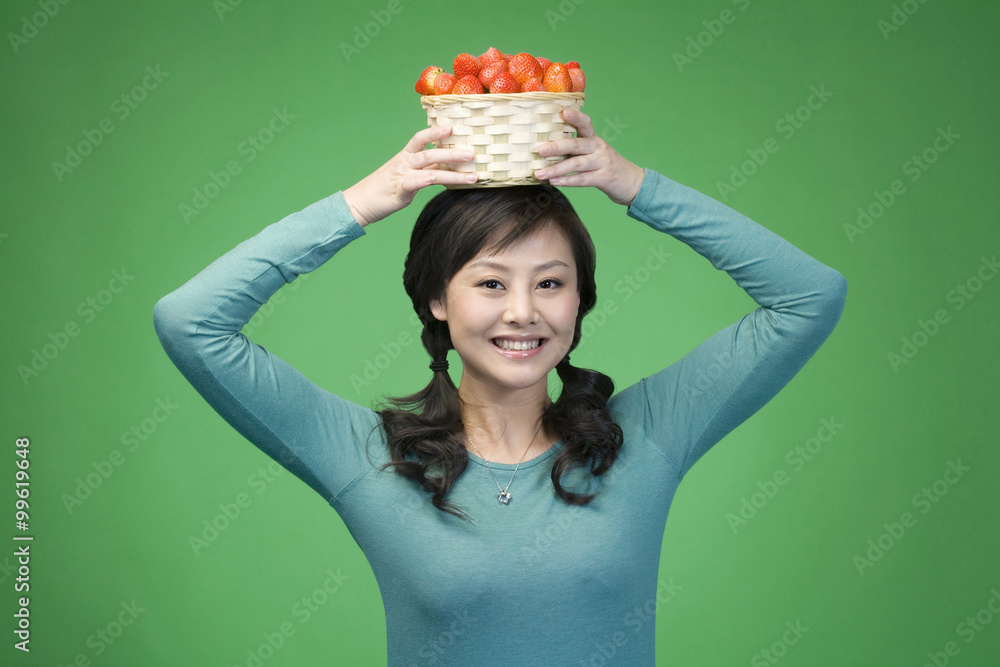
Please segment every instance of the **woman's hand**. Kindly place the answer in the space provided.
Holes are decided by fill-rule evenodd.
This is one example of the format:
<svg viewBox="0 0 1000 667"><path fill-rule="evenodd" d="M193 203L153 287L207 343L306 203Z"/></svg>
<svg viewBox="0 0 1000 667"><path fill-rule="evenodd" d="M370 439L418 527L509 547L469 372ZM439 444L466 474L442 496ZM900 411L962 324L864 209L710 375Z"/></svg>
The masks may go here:
<svg viewBox="0 0 1000 667"><path fill-rule="evenodd" d="M401 151L369 176L344 191L343 196L357 222L363 226L382 219L410 204L418 190L433 184L469 184L475 182L477 175L438 170L438 163L456 163L470 161L473 155L472 149L424 149L426 145L449 135L452 128L448 126L438 126L418 131Z"/></svg>
<svg viewBox="0 0 1000 667"><path fill-rule="evenodd" d="M624 158L605 141L595 134L590 117L580 111L562 110L563 119L577 129L577 138L563 139L541 144L538 151L542 156L567 155L574 156L535 172L536 179L549 181L553 186L594 186L603 192L615 203L630 206L638 192L644 178L645 170Z"/></svg>

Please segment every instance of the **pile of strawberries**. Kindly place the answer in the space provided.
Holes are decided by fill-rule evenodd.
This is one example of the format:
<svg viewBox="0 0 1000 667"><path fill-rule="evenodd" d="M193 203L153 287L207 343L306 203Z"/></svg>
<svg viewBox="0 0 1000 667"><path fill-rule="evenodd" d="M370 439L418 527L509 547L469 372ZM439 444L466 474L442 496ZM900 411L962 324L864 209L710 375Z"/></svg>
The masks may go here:
<svg viewBox="0 0 1000 667"><path fill-rule="evenodd" d="M572 61L564 64L539 57L534 57L528 53L506 54L491 46L487 51L477 57L467 53L460 54L453 60L453 73L448 73L438 66L427 67L422 73L414 88L421 95L504 93L539 92L583 92L585 87L585 77L578 62Z"/></svg>

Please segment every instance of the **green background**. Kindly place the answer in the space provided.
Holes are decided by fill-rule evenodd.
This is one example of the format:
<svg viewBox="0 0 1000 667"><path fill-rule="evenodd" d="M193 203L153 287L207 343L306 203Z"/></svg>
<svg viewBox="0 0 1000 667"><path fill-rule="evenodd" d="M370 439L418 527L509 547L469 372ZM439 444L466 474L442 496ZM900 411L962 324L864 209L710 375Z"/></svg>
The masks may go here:
<svg viewBox="0 0 1000 667"><path fill-rule="evenodd" d="M932 654L957 666L1000 665L1000 618L986 606L1000 588L997 389L1000 280L975 281L998 251L997 5L979 2L597 2L444 3L425 0L362 3L242 2L221 13L221 3L89 1L61 4L15 0L0 5L3 181L0 263L3 272L2 395L4 533L13 538L14 438L31 438L31 654L13 650L14 546L0 550L4 638L0 662L13 665L242 665L285 622L295 630L263 665L380 664L385 660L384 616L376 582L361 552L328 504L284 470L271 476L264 456L218 417L173 367L153 332L152 305L222 254L276 220L361 179L396 153L427 121L412 86L422 68L491 47L580 62L588 77L586 111L602 135L626 158L722 200L720 185L771 137L779 148L724 201L848 277L847 307L831 338L785 390L701 460L680 487L666 528L660 576L682 588L656 615L658 665L772 664L760 652L775 647L787 665L924 665ZM411 225L436 185L314 274L285 287L245 331L322 386L362 404L422 387L429 376L424 349L410 344L368 385L353 382L402 331L417 336L400 278ZM687 247L636 222L597 190L566 189L599 246L599 292L618 306L573 355L575 363L603 370L623 388L666 366L755 306L742 289ZM660 245L673 256L628 299L613 289ZM863 233L851 239L844 228L898 179L905 190ZM233 160L240 169L202 211L186 220L180 209ZM189 541L242 494L250 503L198 554ZM67 174L52 167L106 119L115 127ZM941 309L946 319L907 362L894 368L889 359ZM788 479L735 531L728 518L781 471ZM276 109L294 116L250 161L239 145L269 124ZM801 466L785 456L819 434L824 418L843 426ZM36 375L17 370L74 323L77 331ZM149 66L166 74L124 118L121 98L141 84ZM343 585L305 618L299 605L339 569ZM905 164L926 151L934 162L914 181ZM364 47L347 56L342 48L378 18ZM860 572L857 562L880 538L887 551ZM809 628L794 645L781 646L787 622ZM66 503L88 476L101 483L79 502ZM106 291L116 269L133 277L119 293ZM915 519L898 538L886 532L906 511ZM118 635L117 619L132 602L140 611ZM959 137L937 154L934 139L948 129ZM780 119L797 112L803 120L789 137ZM832 95L808 109L813 87ZM958 479L944 472L959 460L968 469ZM935 503L913 501L927 487ZM957 301L958 285L978 290ZM106 299L98 313L86 299Z"/></svg>

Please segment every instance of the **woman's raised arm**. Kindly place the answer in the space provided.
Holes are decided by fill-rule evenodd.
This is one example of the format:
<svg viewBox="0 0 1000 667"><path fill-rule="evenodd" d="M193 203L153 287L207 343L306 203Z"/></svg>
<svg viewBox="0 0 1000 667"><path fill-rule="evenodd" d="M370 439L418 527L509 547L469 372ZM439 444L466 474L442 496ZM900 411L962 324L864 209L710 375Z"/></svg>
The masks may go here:
<svg viewBox="0 0 1000 667"><path fill-rule="evenodd" d="M445 185L474 183L477 179L477 175L440 170L437 163L456 163L473 159L472 149L425 149L425 145L448 136L453 128L446 126L436 126L416 133L403 149L376 171L344 192L344 196L353 215L361 226L380 220L410 204L419 189L435 184Z"/></svg>
<svg viewBox="0 0 1000 667"><path fill-rule="evenodd" d="M409 153L432 141L430 130L421 130L407 143L407 148L351 190L357 197L350 203L341 190L269 226L220 257L181 286L154 304L154 328L168 356L188 381L225 420L250 441L330 501L356 476L371 466L363 449L378 420L374 412L318 387L296 369L241 333L242 328L280 287L321 266L349 243L365 234L364 226L410 203L415 190L447 177L442 171L434 174L438 180L424 178L419 165L437 160L458 161L462 159L443 149L425 150L422 155ZM349 353L330 347L316 351L321 354Z"/></svg>
<svg viewBox="0 0 1000 667"><path fill-rule="evenodd" d="M628 211L628 215L685 243L708 260L717 269L726 272L759 306L709 338L681 359L622 392L616 404L641 417L645 433L668 453L682 475L712 446L766 404L795 376L833 331L844 309L847 288L844 276L799 249L786 240L724 204L647 168L643 186ZM664 328L663 337L670 336L669 328ZM677 313L662 320L677 319Z"/></svg>
<svg viewBox="0 0 1000 667"><path fill-rule="evenodd" d="M682 476L710 448L774 397L800 370L832 332L845 306L846 280L838 271L826 266L776 234L729 207L689 187L680 184L651 169L638 170L594 134L589 118L578 112L578 118L566 120L578 126L578 138L552 141L553 154L574 155L546 170L554 185L599 187L615 202L628 206L628 215L686 244L732 278L760 307L713 335L681 359L613 396L608 408L639 424L646 437L665 452ZM643 320L656 327L655 312ZM659 321L668 322L679 316L672 313ZM669 328L664 326L663 337L670 337Z"/></svg>

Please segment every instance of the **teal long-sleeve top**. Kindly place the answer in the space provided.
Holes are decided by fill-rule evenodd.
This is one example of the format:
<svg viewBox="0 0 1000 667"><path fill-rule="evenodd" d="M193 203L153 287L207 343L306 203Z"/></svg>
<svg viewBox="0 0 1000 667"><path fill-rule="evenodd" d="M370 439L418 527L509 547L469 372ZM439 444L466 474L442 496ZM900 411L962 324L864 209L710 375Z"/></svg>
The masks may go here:
<svg viewBox="0 0 1000 667"><path fill-rule="evenodd" d="M681 359L611 396L607 409L624 431L624 443L610 472L596 478L578 470L564 476L565 487L598 495L588 506L571 506L556 495L548 473L562 442L518 467L509 506L497 503L496 484L484 460L470 453L470 463L447 497L472 517L468 523L432 507L428 495L414 482L380 466L390 460L377 413L311 382L301 372L242 334L241 329L281 286L319 267L366 231L352 217L341 190L269 226L223 255L154 306L154 326L168 356L204 399L242 435L320 494L339 515L373 567L386 614L388 665L655 665L655 609L674 594L673 582L658 579L660 552L669 506L682 478L705 452L774 397L824 343L841 316L847 292L844 277L757 223L709 197L648 169L627 215L685 243L731 277L760 306L702 342ZM515 465L491 464L497 479L509 479Z"/></svg>

